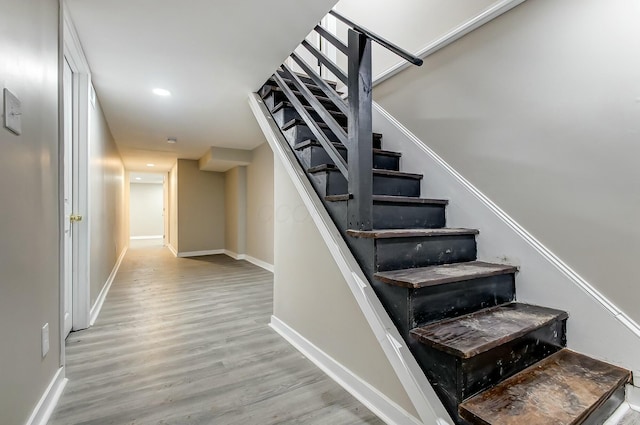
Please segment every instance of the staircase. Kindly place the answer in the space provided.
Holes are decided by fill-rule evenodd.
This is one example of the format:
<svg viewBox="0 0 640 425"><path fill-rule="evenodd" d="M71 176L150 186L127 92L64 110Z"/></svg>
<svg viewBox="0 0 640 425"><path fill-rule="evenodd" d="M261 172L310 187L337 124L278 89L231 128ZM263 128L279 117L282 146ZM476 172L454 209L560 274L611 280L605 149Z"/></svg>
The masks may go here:
<svg viewBox="0 0 640 425"><path fill-rule="evenodd" d="M260 89L259 93L359 264L441 400L457 424L528 424L602 424L624 400L625 385L631 381L631 372L567 349L566 321L570 318L566 312L517 302L515 282L517 267L478 261L476 239L479 229L446 228L447 200L421 198L421 175L400 171L402 153L383 150L383 135L371 132L370 87L370 61L367 57L367 42L373 40L415 62L419 60L365 29L332 11L333 15L351 27L348 46L337 44L338 49L349 56L349 75L335 75L348 84L350 102L346 102L335 92L336 84L322 79L294 53L292 57L307 74L297 74L284 64ZM341 43L319 28L315 29L332 44ZM329 59L310 49L321 63Z"/></svg>

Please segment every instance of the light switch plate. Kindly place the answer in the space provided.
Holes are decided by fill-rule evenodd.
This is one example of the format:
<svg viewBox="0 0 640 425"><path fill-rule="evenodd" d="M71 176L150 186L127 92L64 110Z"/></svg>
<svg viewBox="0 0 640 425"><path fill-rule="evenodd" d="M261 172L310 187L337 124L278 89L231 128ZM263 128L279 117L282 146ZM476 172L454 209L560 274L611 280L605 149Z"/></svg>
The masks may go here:
<svg viewBox="0 0 640 425"><path fill-rule="evenodd" d="M49 325L47 322L42 328L41 339L42 355L43 359L47 354L49 351Z"/></svg>
<svg viewBox="0 0 640 425"><path fill-rule="evenodd" d="M21 118L22 112L21 107L21 103L17 97L6 88L3 89L4 104L3 108L4 112L4 127L8 130L17 135L21 135Z"/></svg>

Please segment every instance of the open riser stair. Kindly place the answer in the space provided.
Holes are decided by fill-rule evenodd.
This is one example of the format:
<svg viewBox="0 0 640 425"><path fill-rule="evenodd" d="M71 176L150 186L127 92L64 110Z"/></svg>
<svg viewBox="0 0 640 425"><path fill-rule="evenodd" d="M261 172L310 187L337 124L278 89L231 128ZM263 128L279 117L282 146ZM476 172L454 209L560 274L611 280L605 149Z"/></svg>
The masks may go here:
<svg viewBox="0 0 640 425"><path fill-rule="evenodd" d="M480 261L477 257L477 229L446 227L447 200L422 198L421 183L423 176L402 171L402 153L384 150L383 135L370 132L367 152L370 177L370 225L353 225L352 206L359 195L350 190L353 176L351 146L344 136L354 129L349 121L351 117L341 100L327 96L327 86L335 90L335 82L319 81L319 76L296 74L284 65L258 91L328 212L381 301L441 400L457 424L528 424L602 424L623 401L625 385L632 379L629 371L566 349L568 312L518 302L516 295L517 267ZM310 92L317 102L307 96Z"/></svg>

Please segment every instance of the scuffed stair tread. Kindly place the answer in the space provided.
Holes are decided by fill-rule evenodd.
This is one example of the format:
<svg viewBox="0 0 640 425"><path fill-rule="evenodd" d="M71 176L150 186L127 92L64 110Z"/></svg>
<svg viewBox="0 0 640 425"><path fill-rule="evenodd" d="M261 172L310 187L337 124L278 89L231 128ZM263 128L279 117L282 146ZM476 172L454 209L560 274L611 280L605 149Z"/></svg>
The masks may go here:
<svg viewBox="0 0 640 425"><path fill-rule="evenodd" d="M419 180L423 178L422 174L407 173L398 171L388 170L374 169L373 172L374 175L382 175L386 176L412 179ZM325 164L312 167L307 170L309 173L313 173L329 171L339 171L335 165L331 164Z"/></svg>
<svg viewBox="0 0 640 425"><path fill-rule="evenodd" d="M447 205L449 200L437 199L419 198L402 196L382 195L373 195L372 198L374 203L410 204L426 204ZM329 202L338 202L350 200L351 196L347 194L341 194L339 195L330 195L325 197L325 200Z"/></svg>
<svg viewBox="0 0 640 425"><path fill-rule="evenodd" d="M347 232L350 236L364 238L369 238L382 239L389 238L412 237L452 236L476 235L480 232L476 229L452 228L438 228L432 229L426 228L424 229L386 229L365 231L351 230L347 230Z"/></svg>
<svg viewBox="0 0 640 425"><path fill-rule="evenodd" d="M630 372L617 367L569 350L563 349L497 385L464 402L460 406L461 416L473 424L508 425L580 425L589 415L606 401L613 393L630 379Z"/></svg>
<svg viewBox="0 0 640 425"><path fill-rule="evenodd" d="M421 342L440 350L462 358L469 358L525 335L556 320L562 320L568 317L567 312L536 306L518 303L512 303L482 310L455 318L442 321L412 330L411 334Z"/></svg>
<svg viewBox="0 0 640 425"><path fill-rule="evenodd" d="M493 276L512 273L518 271L516 267L509 265L488 263L480 261L471 261L471 262L448 264L433 266L381 272L377 273L375 277L384 282L392 285L416 289L424 287Z"/></svg>

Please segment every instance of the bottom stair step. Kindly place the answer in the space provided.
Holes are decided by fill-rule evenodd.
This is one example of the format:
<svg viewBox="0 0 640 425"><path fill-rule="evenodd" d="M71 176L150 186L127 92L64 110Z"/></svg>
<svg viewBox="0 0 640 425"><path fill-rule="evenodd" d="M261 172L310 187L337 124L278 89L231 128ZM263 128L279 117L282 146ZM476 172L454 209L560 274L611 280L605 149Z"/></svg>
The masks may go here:
<svg viewBox="0 0 640 425"><path fill-rule="evenodd" d="M472 424L485 425L570 425L603 423L601 419L615 410L620 402L606 403L611 399L615 399L630 379L631 375L628 371L569 350L563 349L497 385L469 399L460 405L459 410L460 416ZM602 408L608 411L601 412Z"/></svg>

